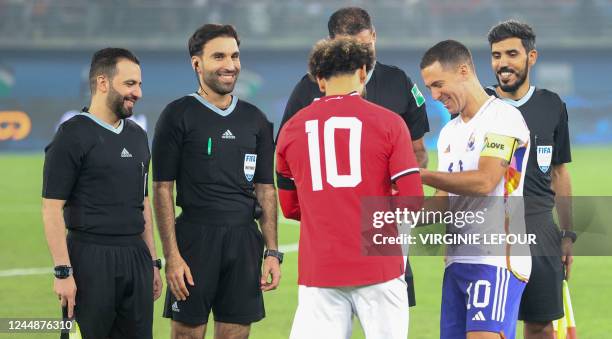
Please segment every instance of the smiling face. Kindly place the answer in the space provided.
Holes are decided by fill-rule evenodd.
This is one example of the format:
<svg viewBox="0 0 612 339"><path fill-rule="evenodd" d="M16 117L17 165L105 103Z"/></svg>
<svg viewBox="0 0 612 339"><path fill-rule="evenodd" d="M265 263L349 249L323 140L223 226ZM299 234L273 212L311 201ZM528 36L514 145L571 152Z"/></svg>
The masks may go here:
<svg viewBox="0 0 612 339"><path fill-rule="evenodd" d="M530 68L535 64L537 57L537 53L535 49L527 53L520 38L508 38L491 45L491 64L501 90L508 93L514 93L529 86L529 80L528 82Z"/></svg>
<svg viewBox="0 0 612 339"><path fill-rule="evenodd" d="M465 107L467 103L466 98L466 91L464 84L467 79L465 65L457 66L448 66L444 67L440 62L437 61L432 64L422 69L421 74L426 87L431 91L432 98L439 101L444 104L445 108L452 114L460 113Z"/></svg>
<svg viewBox="0 0 612 339"><path fill-rule="evenodd" d="M232 37L221 36L208 41L203 47L202 55L191 57L196 58L197 62L198 71L201 83L212 91L220 95L225 95L231 93L235 86L241 68L237 41Z"/></svg>
<svg viewBox="0 0 612 339"><path fill-rule="evenodd" d="M106 99L106 106L121 119L127 118L133 115L133 109L135 104L142 96L142 90L141 71L140 66L133 62L122 58L116 65L116 72L110 83Z"/></svg>

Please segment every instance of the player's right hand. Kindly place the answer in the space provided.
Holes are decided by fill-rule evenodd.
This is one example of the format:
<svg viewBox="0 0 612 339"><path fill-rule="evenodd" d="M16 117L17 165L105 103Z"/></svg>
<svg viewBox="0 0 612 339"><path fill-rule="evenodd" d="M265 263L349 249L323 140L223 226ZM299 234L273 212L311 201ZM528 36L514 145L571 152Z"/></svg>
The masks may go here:
<svg viewBox="0 0 612 339"><path fill-rule="evenodd" d="M167 258L166 267L166 277L168 286L177 300L184 301L189 296L189 292L185 283L186 280L190 286L195 286L191 272L189 267L180 255Z"/></svg>
<svg viewBox="0 0 612 339"><path fill-rule="evenodd" d="M58 297L61 303L62 307L67 306L68 318L73 318L76 294L77 289L75 281L73 277L72 275L65 279L54 278L54 291Z"/></svg>

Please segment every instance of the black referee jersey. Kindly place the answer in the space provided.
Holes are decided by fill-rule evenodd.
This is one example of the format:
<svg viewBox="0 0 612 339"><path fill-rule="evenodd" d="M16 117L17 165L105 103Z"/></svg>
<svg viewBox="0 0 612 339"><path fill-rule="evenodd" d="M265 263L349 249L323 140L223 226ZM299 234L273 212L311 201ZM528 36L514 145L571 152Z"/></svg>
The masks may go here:
<svg viewBox="0 0 612 339"><path fill-rule="evenodd" d="M565 104L557 94L545 89L541 89L531 86L525 96L519 100L514 100L507 98L499 98L517 108L521 113L530 131L530 140L531 144L529 158L525 177L524 194L528 202L525 207L527 215L546 213L551 213L555 203L554 200L555 194L551 187L552 177L551 166L571 162L571 155L568 122L568 115ZM487 94L499 97L494 86L486 88Z"/></svg>
<svg viewBox="0 0 612 339"><path fill-rule="evenodd" d="M64 219L69 230L81 231L93 234L110 235L140 235L144 230L143 201L147 193L147 178L150 155L146 132L134 122L128 119L121 120L119 127L115 128L89 113L81 113L64 122L59 128L51 143L45 149L45 158L42 195L44 198L66 200L64 211Z"/></svg>
<svg viewBox="0 0 612 339"><path fill-rule="evenodd" d="M156 125L153 147L153 171L154 181L176 181L177 189L177 205L183 209L183 217L190 219L191 215L202 221L202 216L208 217L208 221L216 220L223 223L247 223L253 221L253 212L256 202L254 191L254 183L273 184L273 158L274 150L272 125L257 107L234 96L229 107L223 111L197 94L193 93L172 102L163 111Z"/></svg>
<svg viewBox="0 0 612 339"><path fill-rule="evenodd" d="M384 107L400 115L408 126L412 140L420 139L430 130L426 112L425 99L419 89L405 73L397 67L376 62L366 81L366 100ZM280 128L301 109L311 104L315 98L325 96L320 91L317 83L311 80L307 73L296 85L286 105Z"/></svg>

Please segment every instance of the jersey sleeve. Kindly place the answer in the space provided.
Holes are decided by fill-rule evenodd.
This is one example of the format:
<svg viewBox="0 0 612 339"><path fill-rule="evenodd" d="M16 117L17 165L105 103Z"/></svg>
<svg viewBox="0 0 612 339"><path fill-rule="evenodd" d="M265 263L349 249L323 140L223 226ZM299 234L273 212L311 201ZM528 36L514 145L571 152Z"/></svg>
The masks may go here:
<svg viewBox="0 0 612 339"><path fill-rule="evenodd" d="M391 148L391 153L389 159L389 170L391 177L391 181L395 181L400 177L414 173L418 173L419 169L413 149L409 130L404 124L399 123L397 124L392 124L394 127L390 136Z"/></svg>
<svg viewBox="0 0 612 339"><path fill-rule="evenodd" d="M293 180L293 176L290 169L288 164L285 158L285 141L286 133L282 131L279 134L278 139L276 157L276 163L277 185L279 189L288 190L295 190L296 188Z"/></svg>
<svg viewBox="0 0 612 339"><path fill-rule="evenodd" d="M437 144L437 159L438 157L437 166L437 171L445 172L444 165L443 157L450 152L450 143L446 139L446 129L448 125L453 122L451 118L451 122L447 123L447 125L442 128L438 137Z"/></svg>
<svg viewBox="0 0 612 339"><path fill-rule="evenodd" d="M182 114L174 104L169 104L161 114L156 124L152 150L153 176L153 181L171 181L176 180L180 164L184 131L184 127L182 121Z"/></svg>
<svg viewBox="0 0 612 339"><path fill-rule="evenodd" d="M527 144L529 142L530 132L520 112L516 108L504 103L500 108L499 119L495 119L491 127L485 132L497 135L511 137L517 139L520 146Z"/></svg>
<svg viewBox="0 0 612 339"><path fill-rule="evenodd" d="M279 141L276 156L276 163L277 183L280 207L284 217L296 220L301 220L301 212L296 187L293 180L293 177L288 164L285 158L284 137L285 132L281 131L279 135Z"/></svg>
<svg viewBox="0 0 612 339"><path fill-rule="evenodd" d="M145 164L144 191L144 196L148 198L148 192L149 172L151 158L151 155L150 150L148 144L148 140L147 143L147 148L146 146L147 152L147 156Z"/></svg>
<svg viewBox="0 0 612 339"><path fill-rule="evenodd" d="M565 103L562 103L562 107L561 116L558 124L555 129L554 134L554 146L555 151L553 153L552 164L556 165L571 162L571 157L570 140L568 122L568 115Z"/></svg>
<svg viewBox="0 0 612 339"><path fill-rule="evenodd" d="M416 140L422 138L430 130L427 116L425 100L417 85L404 73L406 85L406 91L408 91L408 106L406 111L402 115L402 117L409 129L412 140Z"/></svg>
<svg viewBox="0 0 612 339"><path fill-rule="evenodd" d="M82 143L83 141L76 132L76 126L70 126L63 123L58 130L51 143L45 149L45 158L43 172L43 183L42 198L53 199L68 200L75 183L76 183L85 154Z"/></svg>
<svg viewBox="0 0 612 339"><path fill-rule="evenodd" d="M255 172L254 181L255 183L266 184L274 184L274 149L273 128L273 124L266 119L263 113L261 113L261 118L259 124L260 126L256 142L257 164Z"/></svg>
<svg viewBox="0 0 612 339"><path fill-rule="evenodd" d="M311 79L306 75L297 83L292 92L287 102L283 115L279 129L279 133L282 128L290 118L303 108L311 104L313 99L314 99L312 91L313 91L313 84ZM278 141L278 135L277 138Z"/></svg>

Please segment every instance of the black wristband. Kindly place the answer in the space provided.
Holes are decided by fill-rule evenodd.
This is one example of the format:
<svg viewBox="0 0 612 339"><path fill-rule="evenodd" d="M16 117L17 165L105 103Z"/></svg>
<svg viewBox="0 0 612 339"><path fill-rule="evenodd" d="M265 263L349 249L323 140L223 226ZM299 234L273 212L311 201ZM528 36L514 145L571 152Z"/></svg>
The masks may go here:
<svg viewBox="0 0 612 339"><path fill-rule="evenodd" d="M271 256L276 258L279 260L279 264L282 264L284 255L282 252L275 250L266 249L264 252L264 259L269 256Z"/></svg>
<svg viewBox="0 0 612 339"><path fill-rule="evenodd" d="M574 232L570 230L562 230L561 235L562 239L565 238L569 238L574 244L577 239L577 234Z"/></svg>
<svg viewBox="0 0 612 339"><path fill-rule="evenodd" d="M54 267L54 276L58 279L65 279L71 276L73 272L72 267L65 265L59 265Z"/></svg>
<svg viewBox="0 0 612 339"><path fill-rule="evenodd" d="M159 269L163 268L162 267L162 263L161 259L157 258L159 259L153 260L153 266L158 268Z"/></svg>

